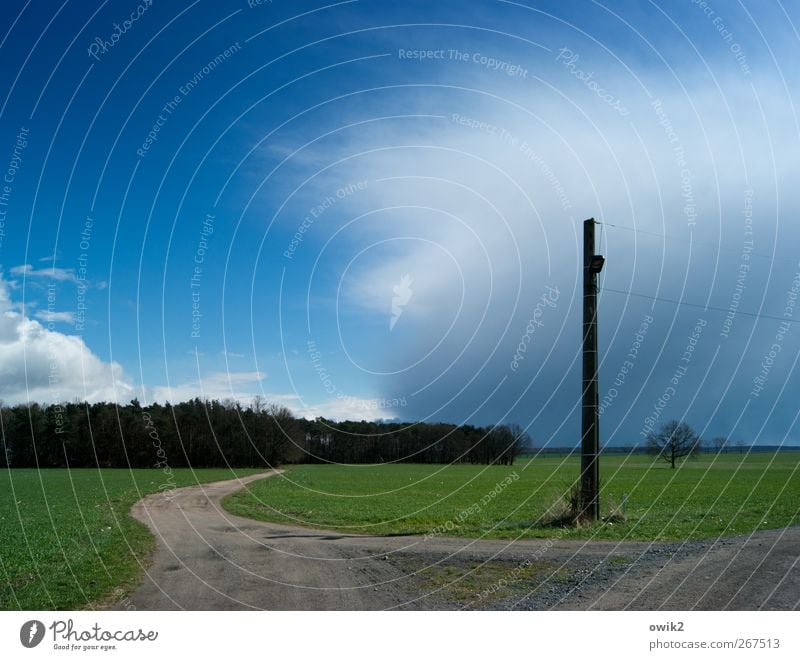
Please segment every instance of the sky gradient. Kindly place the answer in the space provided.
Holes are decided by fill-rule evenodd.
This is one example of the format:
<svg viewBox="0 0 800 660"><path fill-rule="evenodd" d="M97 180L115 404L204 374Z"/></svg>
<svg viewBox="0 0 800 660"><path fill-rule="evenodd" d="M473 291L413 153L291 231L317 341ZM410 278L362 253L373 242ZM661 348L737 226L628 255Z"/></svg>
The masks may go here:
<svg viewBox="0 0 800 660"><path fill-rule="evenodd" d="M604 444L641 443L648 429L672 418L685 420L706 438L721 435L750 444L797 444L800 263L798 67L800 12L793 2L469 2L339 2L31 2L8 2L0 28L0 165L0 398L7 403L71 400L178 401L197 396L250 400L256 393L308 417L421 419L478 424L514 422L526 427L538 445L576 445L580 434L581 223L594 216L605 261L599 302L601 431Z"/></svg>

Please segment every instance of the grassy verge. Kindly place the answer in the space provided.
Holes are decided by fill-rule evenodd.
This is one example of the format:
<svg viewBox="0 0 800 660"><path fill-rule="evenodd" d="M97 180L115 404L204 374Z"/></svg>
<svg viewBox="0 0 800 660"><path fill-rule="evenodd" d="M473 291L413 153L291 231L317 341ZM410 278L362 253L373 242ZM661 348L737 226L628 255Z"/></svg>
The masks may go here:
<svg viewBox="0 0 800 660"><path fill-rule="evenodd" d="M145 494L156 492L166 479L161 470L84 469L72 470L36 470L18 469L0 472L0 609L74 609L86 607L117 592L122 594L139 580L141 568L154 544L154 539L145 527L129 516L130 507ZM204 469L200 470L176 469L171 480L178 486L228 479L257 472L253 470Z"/></svg>
<svg viewBox="0 0 800 660"><path fill-rule="evenodd" d="M402 556L393 555L387 558L395 567L408 574L418 593L425 595L420 604L424 607L429 607L437 602L446 604L445 609L488 609L505 600L512 600L530 596L540 591L568 584L574 579L575 571L562 564L544 560L513 562L498 560L486 562L472 562L456 557L449 557L446 562L439 563L433 562L420 566L418 560L408 559Z"/></svg>
<svg viewBox="0 0 800 660"><path fill-rule="evenodd" d="M536 524L579 473L578 458L550 457L527 460L511 467L411 465L307 465L291 467L284 475L255 483L224 500L224 506L233 513L255 519L335 529L353 533L378 534L433 534L496 538L543 537L648 540L681 540L750 533L755 530L781 527L800 523L800 451L774 454L743 454L707 455L687 461L675 470L647 456L607 456L601 460L602 498L604 513L621 508L624 500L625 522L576 529L552 529Z"/></svg>

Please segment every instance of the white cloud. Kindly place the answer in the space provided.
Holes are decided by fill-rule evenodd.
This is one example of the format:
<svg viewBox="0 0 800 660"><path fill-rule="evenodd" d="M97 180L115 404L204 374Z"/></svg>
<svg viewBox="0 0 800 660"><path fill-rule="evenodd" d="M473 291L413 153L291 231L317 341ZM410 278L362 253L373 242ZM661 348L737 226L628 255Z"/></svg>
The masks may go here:
<svg viewBox="0 0 800 660"><path fill-rule="evenodd" d="M119 364L105 362L93 353L80 337L49 330L39 322L18 311L10 299L8 283L0 277L0 397L7 405L32 401L43 403L61 402L76 399L92 401L115 401L126 402L132 398L133 388Z"/></svg>
<svg viewBox="0 0 800 660"><path fill-rule="evenodd" d="M268 377L265 373L257 371L241 372L223 372L210 373L199 379L195 379L176 385L160 386L144 388L145 403L150 403L154 401L175 403L196 398L212 400L235 399L245 406L250 404L255 396L261 396L266 402L286 406L298 417L315 418L319 416L338 421L347 419L356 420L371 420L394 417L397 411L390 406L391 402L375 399L367 399L350 396L341 396L317 403L310 403L303 400L298 394L272 393L263 390L262 383Z"/></svg>
<svg viewBox="0 0 800 660"><path fill-rule="evenodd" d="M266 374L259 371L249 372L214 372L197 379L175 385L157 386L145 389L146 393L145 398L148 403L152 401L164 402L168 401L174 403L195 398L220 400L229 398L236 399L245 404L249 403L256 394L262 394L257 384L266 379Z"/></svg>
<svg viewBox="0 0 800 660"><path fill-rule="evenodd" d="M322 403L308 404L298 394L268 393L262 388L267 374L261 371L215 372L175 385L153 386L135 386L118 363L105 362L92 352L82 338L48 329L38 318L46 322L75 322L72 312L49 312L45 310L35 312L36 318L31 318L10 298L9 291L13 286L0 275L0 400L7 405L30 402L49 404L74 400L129 402L138 393L146 403L169 401L173 403L198 398L223 400L233 398L248 406L256 395L262 396L267 402L285 405L297 415L311 418L321 416L331 419L371 419L391 417L395 414L382 401L352 397L336 397ZM229 352L228 357L240 356Z"/></svg>
<svg viewBox="0 0 800 660"><path fill-rule="evenodd" d="M366 399L349 396L333 398L315 405L302 402L299 397L289 395L282 401L274 401L287 406L297 415L310 419L321 417L336 421L352 420L357 421L373 421L379 419L388 419L396 417L401 411L391 405L397 401L387 401L380 399Z"/></svg>
<svg viewBox="0 0 800 660"><path fill-rule="evenodd" d="M76 319L74 312L64 311L55 311L41 310L34 314L35 318L39 319L46 323L59 323L74 324Z"/></svg>
<svg viewBox="0 0 800 660"><path fill-rule="evenodd" d="M73 269L68 269L57 267L53 267L38 269L34 269L31 264L23 264L23 265L12 267L9 272L14 275L30 278L35 278L52 279L58 281L66 281L75 282L75 274Z"/></svg>

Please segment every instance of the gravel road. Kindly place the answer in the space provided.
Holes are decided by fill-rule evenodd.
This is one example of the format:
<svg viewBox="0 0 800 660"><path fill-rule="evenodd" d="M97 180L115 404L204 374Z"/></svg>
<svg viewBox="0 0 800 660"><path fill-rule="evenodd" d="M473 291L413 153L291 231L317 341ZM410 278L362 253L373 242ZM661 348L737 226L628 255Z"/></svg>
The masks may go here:
<svg viewBox="0 0 800 660"><path fill-rule="evenodd" d="M164 610L176 609L197 610L261 609L276 610L487 609L670 609L798 609L800 596L800 527L760 532L750 537L678 544L632 542L541 540L510 541L411 536L369 537L256 521L232 515L221 508L220 499L252 482L278 473L274 472L187 488L146 497L132 508L133 516L147 525L157 538L157 547L140 588L112 605L118 609Z"/></svg>

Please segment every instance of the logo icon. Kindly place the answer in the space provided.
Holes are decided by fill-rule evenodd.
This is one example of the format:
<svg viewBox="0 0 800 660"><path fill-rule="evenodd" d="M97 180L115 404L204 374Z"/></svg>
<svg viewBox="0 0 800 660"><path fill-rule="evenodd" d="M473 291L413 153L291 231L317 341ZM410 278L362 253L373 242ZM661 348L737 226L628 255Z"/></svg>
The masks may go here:
<svg viewBox="0 0 800 660"><path fill-rule="evenodd" d="M413 281L409 274L405 274L400 280L398 284L393 287L393 293L391 309L392 309L392 315L390 321L390 332L394 327L402 314L404 308L410 300L413 294L411 287Z"/></svg>
<svg viewBox="0 0 800 660"><path fill-rule="evenodd" d="M34 648L41 642L44 637L45 632L45 628L43 623L37 620L30 620L22 625L20 632L20 640L23 646L27 648Z"/></svg>

